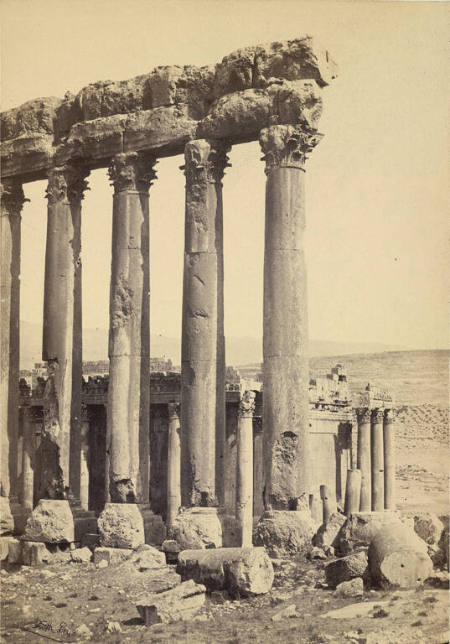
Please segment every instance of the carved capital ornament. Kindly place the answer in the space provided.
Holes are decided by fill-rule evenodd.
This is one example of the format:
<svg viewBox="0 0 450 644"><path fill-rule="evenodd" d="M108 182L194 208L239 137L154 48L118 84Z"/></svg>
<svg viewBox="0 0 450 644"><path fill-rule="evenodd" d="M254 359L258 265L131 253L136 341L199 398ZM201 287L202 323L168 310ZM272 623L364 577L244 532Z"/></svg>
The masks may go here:
<svg viewBox="0 0 450 644"><path fill-rule="evenodd" d="M274 125L261 130L259 141L264 155L262 158L266 164L265 171L268 175L273 169L280 168L296 168L304 171L304 165L308 155L324 136L314 130L305 127L289 125Z"/></svg>
<svg viewBox="0 0 450 644"><path fill-rule="evenodd" d="M85 190L89 189L86 179L90 172L88 165L83 162L68 163L64 166L54 167L49 170L48 177L48 184L46 190L46 196L50 204L55 204L59 202L67 202L71 204L75 204L83 199Z"/></svg>
<svg viewBox="0 0 450 644"><path fill-rule="evenodd" d="M114 187L116 194L126 190L147 193L153 180L157 177L153 166L157 163L156 156L146 153L131 152L133 153L122 153L114 156L108 168L108 172L111 183Z"/></svg>
<svg viewBox="0 0 450 644"><path fill-rule="evenodd" d="M2 215L15 216L20 215L21 210L25 201L30 201L25 198L22 185L20 181L4 179L0 185L0 194L2 205Z"/></svg>
<svg viewBox="0 0 450 644"><path fill-rule="evenodd" d="M187 183L191 184L200 183L220 183L224 175L225 168L230 166L227 154L230 148L225 144L221 142L209 142L204 139L198 139L187 143L185 147L185 165L181 167L185 172Z"/></svg>
<svg viewBox="0 0 450 644"><path fill-rule="evenodd" d="M255 400L256 396L255 392L251 390L246 390L242 395L239 405L238 414L240 418L253 417L255 410Z"/></svg>

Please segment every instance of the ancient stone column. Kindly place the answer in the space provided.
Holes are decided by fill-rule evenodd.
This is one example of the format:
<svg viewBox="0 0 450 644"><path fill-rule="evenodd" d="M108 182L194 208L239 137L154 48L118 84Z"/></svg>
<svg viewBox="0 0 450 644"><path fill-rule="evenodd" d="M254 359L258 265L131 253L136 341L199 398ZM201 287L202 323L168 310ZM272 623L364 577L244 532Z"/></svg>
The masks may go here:
<svg viewBox="0 0 450 644"><path fill-rule="evenodd" d="M181 398L181 482L182 505L212 507L217 505L216 484L216 462L217 458L216 445L216 428L222 423L223 401L217 397L218 385L221 390L224 385L218 382L218 373L222 374L223 353L222 322L218 319L223 315L222 204L222 179L227 160L225 147L202 139L189 142L185 150L186 202L185 247L183 295ZM222 441L223 428L219 432Z"/></svg>
<svg viewBox="0 0 450 644"><path fill-rule="evenodd" d="M327 524L332 513L335 509L331 501L328 486L324 485L320 485L320 497L322 501L322 523Z"/></svg>
<svg viewBox="0 0 450 644"><path fill-rule="evenodd" d="M81 201L87 185L85 179L90 172L84 163L73 163L65 166L52 168L49 172L47 189L48 207L44 296L43 341L42 355L48 366L48 376L44 396L44 439L54 444L57 462L52 465L54 485L46 493L52 498L67 498L69 490L74 497L79 497L80 448L79 437L79 419L81 415L81 384L82 356L80 320L81 302L80 264L81 236Z"/></svg>
<svg viewBox="0 0 450 644"><path fill-rule="evenodd" d="M80 504L82 509L89 510L89 436L90 426L88 416L87 408L84 404L82 410L80 445L81 452L80 457Z"/></svg>
<svg viewBox="0 0 450 644"><path fill-rule="evenodd" d="M344 512L347 516L359 511L360 505L361 477L361 471L357 469L349 469L347 472L346 488Z"/></svg>
<svg viewBox="0 0 450 644"><path fill-rule="evenodd" d="M370 427L371 415L370 409L366 408L359 408L357 411L358 433L357 452L357 467L361 472L361 480L360 511L371 511L371 431Z"/></svg>
<svg viewBox="0 0 450 644"><path fill-rule="evenodd" d="M264 510L263 500L264 478L264 445L262 427L262 417L256 417L253 422L253 515L260 517Z"/></svg>
<svg viewBox="0 0 450 644"><path fill-rule="evenodd" d="M296 509L299 497L304 496L307 503L309 488L309 389L307 282L303 243L305 220L304 168L306 156L318 142L321 135L300 126L276 125L261 130L260 141L266 166L266 208L264 274L264 308L263 349L264 365L263 428L265 439L266 505L271 505L273 509Z"/></svg>
<svg viewBox="0 0 450 644"><path fill-rule="evenodd" d="M179 405L175 403L169 403L168 407L169 415L168 444L168 457L167 464L168 468L167 481L167 512L166 525L170 528L173 524L181 505L181 493L180 480L181 458L180 435Z"/></svg>
<svg viewBox="0 0 450 644"><path fill-rule="evenodd" d="M149 188L155 176L154 169L155 157L141 153L128 153L115 155L109 167L109 175L114 188L113 209L112 256L110 304L109 356L110 364L107 418L107 449L109 461L109 487L111 503L138 503L147 504L149 500L149 367L150 358L149 283Z"/></svg>
<svg viewBox="0 0 450 644"><path fill-rule="evenodd" d="M243 547L252 546L253 518L253 418L255 410L255 391L244 391L239 404L238 419L237 446L237 476L236 499L236 518L240 541L239 545Z"/></svg>
<svg viewBox="0 0 450 644"><path fill-rule="evenodd" d="M3 180L1 187L1 207L0 228L1 244L0 248L1 276L0 296L1 300L0 341L0 399L1 453L1 496L14 498L18 495L17 482L17 444L19 428L19 358L20 280L21 212L25 199L21 183L13 180Z"/></svg>
<svg viewBox="0 0 450 644"><path fill-rule="evenodd" d="M29 511L33 510L34 494L34 484L33 453L35 422L33 408L24 406L22 419L23 435L22 464L22 485L20 502L24 510Z"/></svg>
<svg viewBox="0 0 450 644"><path fill-rule="evenodd" d="M383 429L384 409L373 409L371 417L371 484L372 502L371 507L372 511L382 511L384 508L384 483L383 462L384 458L383 451Z"/></svg>
<svg viewBox="0 0 450 644"><path fill-rule="evenodd" d="M384 413L383 430L384 464L384 508L388 510L395 510L396 506L395 481L395 430L394 419L395 417L393 409L386 409Z"/></svg>

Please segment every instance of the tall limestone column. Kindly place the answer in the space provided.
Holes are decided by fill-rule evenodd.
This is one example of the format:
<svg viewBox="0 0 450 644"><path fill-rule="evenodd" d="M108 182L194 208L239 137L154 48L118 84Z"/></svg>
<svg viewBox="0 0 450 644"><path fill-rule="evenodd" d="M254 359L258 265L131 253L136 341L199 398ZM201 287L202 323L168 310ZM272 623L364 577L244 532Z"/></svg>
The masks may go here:
<svg viewBox="0 0 450 644"><path fill-rule="evenodd" d="M384 508L387 510L396 510L395 480L395 422L394 424L395 415L393 409L385 409L383 423L383 439L384 461Z"/></svg>
<svg viewBox="0 0 450 644"><path fill-rule="evenodd" d="M384 508L384 468L383 464L384 460L383 447L383 429L384 409L373 409L371 419L371 470L372 474L371 479L372 511L382 511Z"/></svg>
<svg viewBox="0 0 450 644"><path fill-rule="evenodd" d="M371 411L368 407L357 408L358 437L357 448L357 467L361 472L360 511L371 511Z"/></svg>
<svg viewBox="0 0 450 644"><path fill-rule="evenodd" d="M266 479L265 504L276 510L296 509L300 496L307 504L310 483L309 468L309 391L307 280L303 243L305 223L305 197L304 182L306 157L322 136L304 126L276 125L261 130L260 141L266 166L265 171L267 175L264 272L263 381L263 428L265 440L265 465Z"/></svg>
<svg viewBox="0 0 450 644"><path fill-rule="evenodd" d="M21 212L25 199L21 183L13 180L3 180L1 187L1 206L0 229L1 243L0 250L1 272L1 284L0 293L1 301L0 348L0 415L1 437L1 483L0 495L16 501L19 491L17 487L17 447L19 428L19 358L20 342L19 331L20 309L20 267L21 245Z"/></svg>
<svg viewBox="0 0 450 644"><path fill-rule="evenodd" d="M79 498L80 445L79 438L79 422L81 415L81 374L82 370L81 323L80 315L81 307L81 203L87 184L85 180L89 173L88 167L82 162L53 168L49 171L47 192L48 204L47 233L45 265L43 336L43 359L48 363L48 379L44 395L44 440L53 443L56 459L48 476L49 484L47 495L51 498L68 498L69 492Z"/></svg>
<svg viewBox="0 0 450 644"><path fill-rule="evenodd" d="M237 449L236 513L237 526L239 531L240 547L252 547L253 515L253 418L255 410L255 391L247 391L243 391L239 405L238 416Z"/></svg>
<svg viewBox="0 0 450 644"><path fill-rule="evenodd" d="M167 517L166 522L168 529L172 526L178 514L181 504L180 471L181 464L180 457L181 452L180 445L180 430L179 405L175 403L168 403L169 419L168 437L167 486Z"/></svg>
<svg viewBox="0 0 450 644"><path fill-rule="evenodd" d="M109 166L109 176L114 187L113 208L112 254L110 301L109 355L110 363L107 418L107 450L109 458L109 488L111 503L149 503L149 397L150 375L149 264L149 188L155 176L154 168L155 158L141 153L130 153L116 155Z"/></svg>

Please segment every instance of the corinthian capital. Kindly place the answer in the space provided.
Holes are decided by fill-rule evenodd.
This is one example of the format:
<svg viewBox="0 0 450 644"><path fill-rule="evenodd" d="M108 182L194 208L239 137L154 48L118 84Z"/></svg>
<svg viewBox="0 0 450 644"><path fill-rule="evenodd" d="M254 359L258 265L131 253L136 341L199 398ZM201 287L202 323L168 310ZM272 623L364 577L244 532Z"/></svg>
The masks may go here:
<svg viewBox="0 0 450 644"><path fill-rule="evenodd" d="M395 410L393 409L385 409L384 416L384 422L387 423L392 423L395 419Z"/></svg>
<svg viewBox="0 0 450 644"><path fill-rule="evenodd" d="M189 184L198 183L218 183L222 180L225 168L229 166L227 154L230 148L221 142L209 142L204 139L198 139L187 143L185 147L185 164L182 169L184 169L187 180Z"/></svg>
<svg viewBox="0 0 450 644"><path fill-rule="evenodd" d="M180 405L181 404L172 402L173 403L168 403L168 409L169 419L174 420L179 420L180 406Z"/></svg>
<svg viewBox="0 0 450 644"><path fill-rule="evenodd" d="M365 407L361 407L356 410L357 418L359 424L363 424L370 423L371 416L371 412L370 408Z"/></svg>
<svg viewBox="0 0 450 644"><path fill-rule="evenodd" d="M255 410L255 399L256 395L254 391L246 390L242 395L239 405L238 414L240 418L249 417L253 417Z"/></svg>
<svg viewBox="0 0 450 644"><path fill-rule="evenodd" d="M267 175L273 168L286 167L291 167L304 170L304 166L307 156L320 141L323 135L311 129L302 126L284 125L275 125L261 130L259 141L264 155L262 159L266 162L266 166L265 170Z"/></svg>
<svg viewBox="0 0 450 644"><path fill-rule="evenodd" d="M382 423L384 418L384 409L377 408L372 410L372 423L377 424Z"/></svg>
<svg viewBox="0 0 450 644"><path fill-rule="evenodd" d="M2 207L1 209L2 215L15 216L20 215L23 204L26 201L21 183L13 179L3 179L0 187L0 191Z"/></svg>
<svg viewBox="0 0 450 644"><path fill-rule="evenodd" d="M84 197L84 191L89 188L86 179L90 172L88 165L83 161L65 164L64 166L54 167L49 170L48 177L48 184L46 190L46 196L50 203L56 203L62 201L67 201L72 204L78 202Z"/></svg>
<svg viewBox="0 0 450 644"><path fill-rule="evenodd" d="M127 190L141 192L147 192L152 182L156 177L156 173L154 167L157 161L155 156L148 153L133 152L131 153L122 153L118 154L112 159L108 169L109 176L116 193Z"/></svg>

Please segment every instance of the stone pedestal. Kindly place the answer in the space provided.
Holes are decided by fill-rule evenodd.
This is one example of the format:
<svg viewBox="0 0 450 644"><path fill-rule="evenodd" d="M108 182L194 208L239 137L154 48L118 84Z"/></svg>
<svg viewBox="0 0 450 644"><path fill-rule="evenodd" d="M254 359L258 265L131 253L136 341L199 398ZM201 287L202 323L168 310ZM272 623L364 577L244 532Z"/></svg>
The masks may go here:
<svg viewBox="0 0 450 644"><path fill-rule="evenodd" d="M394 411L391 409L386 409L384 414L383 427L384 472L384 508L387 510L395 510L396 506L395 475L395 436Z"/></svg>
<svg viewBox="0 0 450 644"><path fill-rule="evenodd" d="M141 513L137 504L117 503L107 503L98 520L98 525L101 546L116 548L135 548L145 543L144 525Z"/></svg>
<svg viewBox="0 0 450 644"><path fill-rule="evenodd" d="M139 153L118 154L111 162L109 174L114 187L113 213L112 255L110 302L109 358L110 362L107 420L107 450L109 465L109 490L111 502L117 503L149 503L149 350L150 338L149 315L149 225L148 192L151 181L155 176L153 168L155 161L154 157Z"/></svg>
<svg viewBox="0 0 450 644"><path fill-rule="evenodd" d="M81 335L81 260L80 256L81 242L81 201L87 185L85 179L89 171L85 165L70 164L63 167L52 168L49 172L47 192L48 204L47 234L45 266L43 345L43 358L48 364L48 377L44 394L44 426L43 439L55 445L56 463L52 464L53 472L53 489L46 492L53 498L67 498L70 490L75 497L79 496L80 453L79 434L79 420L81 416L81 388L82 358Z"/></svg>
<svg viewBox="0 0 450 644"><path fill-rule="evenodd" d="M215 146L203 139L189 142L185 150L186 196L186 216L183 297L181 396L181 483L182 505L187 506L216 506L216 462L222 448L216 451L216 430L223 434L222 424L223 402L220 395L217 400L217 388L224 386L218 380L218 373L223 374L223 322L219 318L223 313L222 206L222 188L221 181L227 161L224 147Z"/></svg>
<svg viewBox="0 0 450 644"><path fill-rule="evenodd" d="M1 466L0 495L7 497L19 494L17 487L17 451L19 411L19 335L20 301L21 211L25 199L21 182L4 180L1 189L0 244L0 260L1 264L0 279L1 318L0 323L0 412Z"/></svg>
<svg viewBox="0 0 450 644"><path fill-rule="evenodd" d="M264 546L266 550L271 557L290 557L299 554L304 554L311 549L312 540L318 528L318 523L314 521L308 510L298 511L278 511L265 511L255 528L254 541L254 546Z"/></svg>
<svg viewBox="0 0 450 644"><path fill-rule="evenodd" d="M46 543L71 543L75 541L75 531L72 511L68 500L41 499L31 514L26 525L24 535L24 539L28 541L34 541Z"/></svg>
<svg viewBox="0 0 450 644"><path fill-rule="evenodd" d="M372 511L382 511L384 508L384 467L383 462L384 458L383 449L383 429L384 409L373 409L371 417L371 485Z"/></svg>
<svg viewBox="0 0 450 644"><path fill-rule="evenodd" d="M263 421L265 441L266 503L277 509L296 509L299 497L309 493L309 374L307 298L307 281L303 239L305 224L304 165L306 157L320 139L320 135L304 126L277 125L261 130L260 142L267 165L264 274L264 318L263 337L264 377Z"/></svg>
<svg viewBox="0 0 450 644"><path fill-rule="evenodd" d="M237 476L236 499L236 516L240 539L240 546L245 547L252 546L253 518L253 417L255 409L255 391L244 391L239 405L238 418L237 449Z"/></svg>
<svg viewBox="0 0 450 644"><path fill-rule="evenodd" d="M357 410L358 433L357 452L357 467L361 472L361 480L360 511L366 512L371 510L371 440L370 436L371 432L370 428L371 412L369 408L361 408Z"/></svg>
<svg viewBox="0 0 450 644"><path fill-rule="evenodd" d="M169 402L168 456L167 491L167 511L166 526L170 529L178 513L181 503L180 475L181 461L180 436L179 405Z"/></svg>
<svg viewBox="0 0 450 644"><path fill-rule="evenodd" d="M187 549L192 549L215 548L222 547L222 524L220 518L220 512L217 508L209 507L193 507L181 510L174 522L171 529L173 539L176 540L182 550Z"/></svg>

